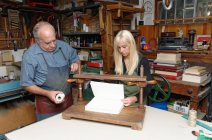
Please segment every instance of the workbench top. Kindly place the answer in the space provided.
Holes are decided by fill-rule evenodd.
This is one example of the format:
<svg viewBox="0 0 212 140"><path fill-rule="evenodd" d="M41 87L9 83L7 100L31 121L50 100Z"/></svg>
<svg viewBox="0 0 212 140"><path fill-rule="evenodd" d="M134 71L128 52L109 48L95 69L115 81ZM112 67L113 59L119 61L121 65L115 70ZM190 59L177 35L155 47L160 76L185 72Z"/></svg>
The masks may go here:
<svg viewBox="0 0 212 140"><path fill-rule="evenodd" d="M158 139L167 140L197 140L197 137L190 133L194 130L199 131L200 128L205 132L211 132L199 126L193 127L189 127L187 124L187 120L181 117L181 115L174 113L154 108L147 106L146 108L146 112L142 131L133 130L129 127L101 123L89 121L79 120L75 119L67 120L62 119L62 115L60 114L39 122L30 125L18 130L14 131L10 133L6 134L9 140L71 140L69 139L78 140L122 140L154 140ZM212 123L204 122L211 126L212 126Z"/></svg>

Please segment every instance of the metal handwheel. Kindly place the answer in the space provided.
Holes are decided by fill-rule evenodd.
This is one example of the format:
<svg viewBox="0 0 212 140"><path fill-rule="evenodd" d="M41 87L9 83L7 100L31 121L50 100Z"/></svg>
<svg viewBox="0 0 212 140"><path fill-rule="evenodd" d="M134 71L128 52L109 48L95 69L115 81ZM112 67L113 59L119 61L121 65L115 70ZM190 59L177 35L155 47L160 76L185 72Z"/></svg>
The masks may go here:
<svg viewBox="0 0 212 140"><path fill-rule="evenodd" d="M157 84L153 85L154 93L150 93L148 97L151 101L156 102L162 102L168 100L171 94L171 88L170 84L168 80L162 76L158 74L152 74L153 78L153 79L157 81ZM167 88L167 92L162 89ZM156 80L159 78L161 80Z"/></svg>

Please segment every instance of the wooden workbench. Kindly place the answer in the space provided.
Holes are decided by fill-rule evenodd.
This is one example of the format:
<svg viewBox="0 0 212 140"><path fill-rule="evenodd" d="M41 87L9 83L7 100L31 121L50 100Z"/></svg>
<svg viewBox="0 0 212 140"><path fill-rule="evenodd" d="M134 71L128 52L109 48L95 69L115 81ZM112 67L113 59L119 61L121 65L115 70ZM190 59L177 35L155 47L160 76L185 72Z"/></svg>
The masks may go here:
<svg viewBox="0 0 212 140"><path fill-rule="evenodd" d="M90 121L81 120L77 119L66 120L62 119L62 115L60 114L50 118L30 125L18 130L14 131L10 133L6 134L9 140L87 140L146 140L197 140L197 137L190 133L194 130L198 130L201 129L205 132L210 132L199 126L195 127L189 127L187 124L187 120L183 119L179 114L174 113L146 106L146 112L145 119L142 131L133 130L129 127L122 126L102 123ZM211 126L212 126L212 123L204 122Z"/></svg>
<svg viewBox="0 0 212 140"><path fill-rule="evenodd" d="M199 107L203 112L207 113L208 109L207 103L208 105L207 96L212 93L211 92L210 81L208 83L204 83L200 84L196 83L188 82L180 80L169 80L169 81L171 85L171 93L172 93L189 97L190 99L190 108L197 110ZM200 102L202 102L202 106L200 108ZM165 90L167 90L166 88Z"/></svg>

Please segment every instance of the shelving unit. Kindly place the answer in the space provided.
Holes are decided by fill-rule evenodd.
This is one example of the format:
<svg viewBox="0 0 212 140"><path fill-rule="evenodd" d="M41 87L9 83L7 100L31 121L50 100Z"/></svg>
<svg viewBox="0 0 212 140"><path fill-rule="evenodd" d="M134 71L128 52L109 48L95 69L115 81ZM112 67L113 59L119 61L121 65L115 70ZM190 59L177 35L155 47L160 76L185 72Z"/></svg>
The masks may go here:
<svg viewBox="0 0 212 140"><path fill-rule="evenodd" d="M82 62L82 70L86 71L87 70L90 72L88 69L89 67L87 64L92 61L97 61L95 62L103 61L104 64L104 58L102 55L102 39L99 24L99 12L97 12L100 5L99 3L96 4L92 4L85 6L75 7L71 9L65 10L61 12L63 14L62 18L65 20L62 20L62 25L63 25L62 29L63 40L70 44L72 47L76 49L80 58ZM91 69L98 73L102 70L102 66L98 68L89 68ZM89 29L85 30L84 26ZM95 60L93 60L93 59L95 55ZM72 23L74 24L69 24Z"/></svg>
<svg viewBox="0 0 212 140"><path fill-rule="evenodd" d="M70 16L73 12L78 11L82 11L83 12L87 9L94 9L99 7L101 5L99 3L95 3L93 4L92 4L84 6L76 7L72 7L71 9L67 9L60 12L61 14L65 14L66 16Z"/></svg>
<svg viewBox="0 0 212 140"><path fill-rule="evenodd" d="M131 4L124 2L116 1L118 2L113 2L109 1L111 2L104 2L102 5L101 10L102 16L103 16L107 19L105 19L100 22L100 26L101 30L104 34L103 35L104 40L103 41L103 55L107 63L104 63L104 71L109 73L113 67L113 61L114 63L113 56L113 40L116 34L121 30L130 30L133 34L135 36L139 35L137 31L132 31L131 28L131 21L134 13L142 13L144 12L144 8L136 8Z"/></svg>
<svg viewBox="0 0 212 140"><path fill-rule="evenodd" d="M163 6L162 5L162 1L160 0L156 0L156 18L155 23L166 24L183 24L199 22L211 22L212 16L212 9L209 7L212 7L212 2L209 0L202 1L198 0L174 0L174 2L173 7L169 10L168 11L164 10Z"/></svg>
<svg viewBox="0 0 212 140"><path fill-rule="evenodd" d="M171 10L165 10L162 6L162 0L156 0L155 3L156 10L155 13L155 25L151 26L140 26L140 34L145 37L148 43L150 40L154 39L155 41L161 39L161 32L169 32L176 33L176 37L178 37L180 29L183 33L183 37L189 37L189 30L195 30L196 32L195 36L198 35L212 35L212 15L198 14L201 10L197 9L199 2L207 3L212 0L206 0L202 1L198 0L174 0L174 4ZM190 99L192 103L192 108L204 110L204 112L207 112L207 115L211 117L212 115L212 111L210 111L212 106L212 102L207 101L211 100L212 94L211 85L210 81L206 86L211 88L202 96L200 94L204 91L205 85L204 86L200 84L195 84L191 82L186 82L179 80L169 80L171 84L171 92L175 95L180 98L186 99ZM140 50L142 54L149 59L154 60L156 59L158 53L162 52L163 53L181 53L181 60L187 60L189 66L201 66L205 67L209 73L212 73L212 66L211 68L212 60L212 48L211 43L208 50L195 50L199 48L195 44L195 38L194 43L193 50L158 50L158 42L152 48L152 50L144 51L146 50ZM194 107L194 103L198 103L195 105ZM152 34L148 34L151 32ZM210 5L207 6L210 7Z"/></svg>
<svg viewBox="0 0 212 140"><path fill-rule="evenodd" d="M52 7L54 6L48 7L48 4L44 5L39 5L42 7L40 7L36 5L30 5L29 1L22 2L14 1L0 1L0 6L2 9L0 17L0 31L1 29L0 36L0 47L2 50L9 49L11 50L15 47L19 48L17 49L24 48L28 48L30 45L30 38L32 38L32 29L33 27L38 21L42 20L47 21L53 24L53 18L50 17L52 17L57 18L59 21L58 14L61 12L58 10L56 10ZM56 28L57 33L57 37L60 38L60 36L57 27L60 27L54 25Z"/></svg>

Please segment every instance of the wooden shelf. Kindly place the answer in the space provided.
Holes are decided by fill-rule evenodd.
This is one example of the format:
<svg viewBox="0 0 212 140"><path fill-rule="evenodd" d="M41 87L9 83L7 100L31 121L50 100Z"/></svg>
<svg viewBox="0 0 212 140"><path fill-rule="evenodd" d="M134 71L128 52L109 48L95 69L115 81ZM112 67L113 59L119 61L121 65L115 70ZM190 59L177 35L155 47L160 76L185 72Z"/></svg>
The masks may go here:
<svg viewBox="0 0 212 140"><path fill-rule="evenodd" d="M59 13L63 14L67 14L67 16L70 16L73 12L78 11L85 11L86 9L90 9L97 8L101 5L98 3L96 4L92 4L84 6L77 7L69 9L64 10Z"/></svg>
<svg viewBox="0 0 212 140"><path fill-rule="evenodd" d="M198 17L186 18L182 18L170 19L166 19L154 20L155 23L165 22L176 21L183 21L190 20L203 19L212 19L212 16L201 16L203 17Z"/></svg>
<svg viewBox="0 0 212 140"><path fill-rule="evenodd" d="M112 26L131 26L131 24L127 24L126 23L122 24L112 24Z"/></svg>
<svg viewBox="0 0 212 140"><path fill-rule="evenodd" d="M146 58L151 59L156 59L157 55L157 53L161 52L168 53L181 53L181 60L182 60L186 59L189 63L190 62L197 63L195 62L201 63L212 64L212 53L209 52L211 51L187 51L179 52L172 50L161 50L150 52L144 51L142 50L141 52Z"/></svg>
<svg viewBox="0 0 212 140"><path fill-rule="evenodd" d="M47 7L45 8L38 7L34 7L27 5L22 5L24 4L20 2L16 3L18 2L0 2L0 6L2 7L6 7L8 9L12 9L17 10L23 12L28 12L43 13L48 13L46 12L51 13L56 13L61 11L57 10L56 10L52 8Z"/></svg>
<svg viewBox="0 0 212 140"><path fill-rule="evenodd" d="M9 38L11 39L3 38L4 39L0 38L0 41L7 41L20 40L27 40L23 38Z"/></svg>
<svg viewBox="0 0 212 140"><path fill-rule="evenodd" d="M97 48L93 47L72 47L76 49L81 49L94 50L102 50L102 48L100 47L95 47Z"/></svg>
<svg viewBox="0 0 212 140"><path fill-rule="evenodd" d="M123 12L134 13L138 13L138 12L142 13L144 12L144 8L139 8L133 7L133 5L128 3L122 2L115 2L109 1L111 2L105 2L106 4L106 9L111 11L114 10L119 10Z"/></svg>
<svg viewBox="0 0 212 140"><path fill-rule="evenodd" d="M71 33L62 33L63 36L71 36L84 35L100 35L100 33L98 32L75 32Z"/></svg>
<svg viewBox="0 0 212 140"><path fill-rule="evenodd" d="M205 50L157 50L156 52L170 53L188 53L201 54L207 54L211 51Z"/></svg>
<svg viewBox="0 0 212 140"><path fill-rule="evenodd" d="M180 53L189 53L202 54L209 54L210 51L206 50L178 50L175 52Z"/></svg>

